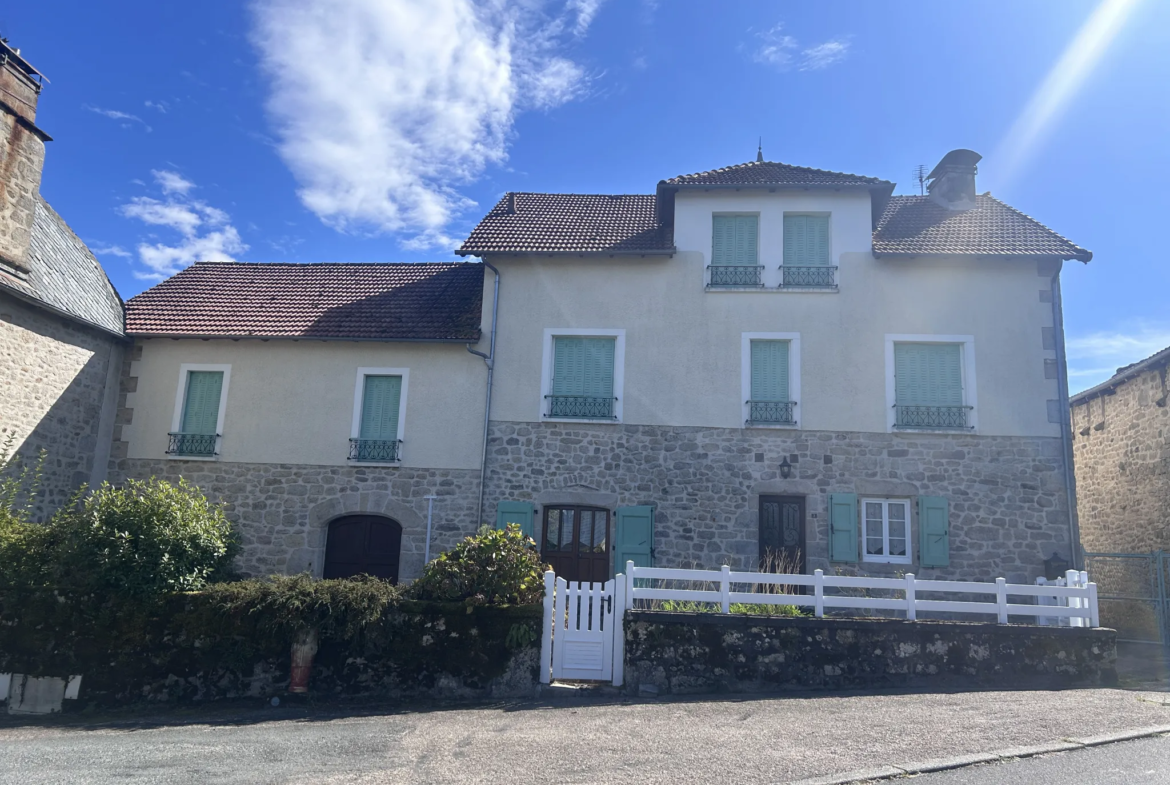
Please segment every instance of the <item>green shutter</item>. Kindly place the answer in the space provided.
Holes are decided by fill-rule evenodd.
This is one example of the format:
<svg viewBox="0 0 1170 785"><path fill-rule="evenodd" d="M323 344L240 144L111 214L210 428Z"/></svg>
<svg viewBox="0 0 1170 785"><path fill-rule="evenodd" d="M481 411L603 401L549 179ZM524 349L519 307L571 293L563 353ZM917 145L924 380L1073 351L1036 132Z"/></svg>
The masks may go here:
<svg viewBox="0 0 1170 785"><path fill-rule="evenodd" d="M608 337L591 338L573 337L555 337L554 342L554 351L552 395L575 396L579 395L600 398L612 398L614 387L614 360L616 339Z"/></svg>
<svg viewBox="0 0 1170 785"><path fill-rule="evenodd" d="M895 363L896 404L902 406L960 406L964 404L961 365L961 346L956 344L898 343L894 345Z"/></svg>
<svg viewBox="0 0 1170 785"><path fill-rule="evenodd" d="M714 215L713 223L712 265L733 265L750 266L758 264L758 217L753 215Z"/></svg>
<svg viewBox="0 0 1170 785"><path fill-rule="evenodd" d="M752 340L751 345L751 401L789 401L789 375L788 370L789 342L785 340Z"/></svg>
<svg viewBox="0 0 1170 785"><path fill-rule="evenodd" d="M223 378L223 371L190 371L188 375L181 428L181 432L185 433L210 435L217 433L217 429Z"/></svg>
<svg viewBox="0 0 1170 785"><path fill-rule="evenodd" d="M496 529L503 529L509 524L518 524L525 536L535 539L534 532L534 525L535 511L532 502L500 501L497 505Z"/></svg>
<svg viewBox="0 0 1170 785"><path fill-rule="evenodd" d="M939 567L949 566L949 521L948 500L943 497L920 496L918 500L919 512L920 546L920 562L922 566Z"/></svg>
<svg viewBox="0 0 1170 785"><path fill-rule="evenodd" d="M363 440L392 441L398 439L398 420L401 390L401 376L381 376L367 375L364 381L361 422L359 436Z"/></svg>
<svg viewBox="0 0 1170 785"><path fill-rule="evenodd" d="M859 540L858 535L858 511L856 494L846 493L836 493L829 496L830 550L830 561L837 562L856 563L858 559Z"/></svg>
<svg viewBox="0 0 1170 785"><path fill-rule="evenodd" d="M624 573L627 561L632 561L639 567L652 567L654 559L654 507L646 505L642 506L620 507L616 509L614 573Z"/></svg>
<svg viewBox="0 0 1170 785"><path fill-rule="evenodd" d="M805 215L789 215L784 216L783 264L795 266L826 266L831 264L831 258L829 240L829 216Z"/></svg>

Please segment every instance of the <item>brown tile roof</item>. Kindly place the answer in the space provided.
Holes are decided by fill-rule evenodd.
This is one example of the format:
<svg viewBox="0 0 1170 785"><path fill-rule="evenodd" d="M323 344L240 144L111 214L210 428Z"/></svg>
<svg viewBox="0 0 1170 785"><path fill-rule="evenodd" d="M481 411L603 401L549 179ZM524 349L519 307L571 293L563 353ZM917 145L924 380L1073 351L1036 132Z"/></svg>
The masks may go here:
<svg viewBox="0 0 1170 785"><path fill-rule="evenodd" d="M658 225L655 195L592 195L525 193L507 193L479 223L457 253L461 255L478 255L484 253L661 253L674 251L671 229Z"/></svg>
<svg viewBox="0 0 1170 785"><path fill-rule="evenodd" d="M817 169L767 161L753 161L704 172L677 176L663 181L667 186L802 186L825 187L862 185L867 186L887 186L892 189L893 183L877 178Z"/></svg>
<svg viewBox="0 0 1170 785"><path fill-rule="evenodd" d="M952 211L923 196L891 196L873 236L874 255L893 254L1031 255L1040 255L1088 261L1093 257L1091 252L1076 245L1032 218L987 194L976 196L976 208L963 211Z"/></svg>
<svg viewBox="0 0 1170 785"><path fill-rule="evenodd" d="M341 263L311 264L202 262L194 265L126 302L126 330L128 334L185 337L255 337L387 340L477 340L480 330L483 266L475 263L388 263L366 264Z"/></svg>

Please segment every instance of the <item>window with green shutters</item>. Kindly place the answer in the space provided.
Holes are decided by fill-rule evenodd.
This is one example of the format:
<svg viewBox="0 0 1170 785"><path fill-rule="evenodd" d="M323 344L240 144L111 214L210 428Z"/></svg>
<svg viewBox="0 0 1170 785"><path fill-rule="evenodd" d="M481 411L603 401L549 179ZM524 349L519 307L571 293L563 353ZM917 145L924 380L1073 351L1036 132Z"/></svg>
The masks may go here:
<svg viewBox="0 0 1170 785"><path fill-rule="evenodd" d="M363 383L359 430L358 436L350 440L350 460L362 462L394 462L399 460L399 417L402 388L402 377L395 375L364 375Z"/></svg>
<svg viewBox="0 0 1170 785"><path fill-rule="evenodd" d="M755 287L761 285L761 267L759 263L759 218L755 215L714 215L712 229L713 240L710 270L710 286L721 287Z"/></svg>
<svg viewBox="0 0 1170 785"><path fill-rule="evenodd" d="M963 381L963 345L956 343L907 343L894 343L894 356L896 427L930 429L968 429L970 406L966 405Z"/></svg>
<svg viewBox="0 0 1170 785"><path fill-rule="evenodd" d="M836 267L832 265L828 215L785 214L783 222L783 287L827 288L836 286Z"/></svg>
<svg viewBox="0 0 1170 785"><path fill-rule="evenodd" d="M614 385L616 337L555 336L552 340L552 377L547 400L546 416L551 418L596 419L604 420L615 419L615 402Z"/></svg>
<svg viewBox="0 0 1170 785"><path fill-rule="evenodd" d="M861 501L862 525L862 552L864 561L891 563L911 563L910 532L910 507L908 502L903 500L873 499L866 498Z"/></svg>
<svg viewBox="0 0 1170 785"><path fill-rule="evenodd" d="M199 457L211 457L217 453L220 404L223 389L224 371L191 370L186 372L185 387L178 431L169 434L168 454Z"/></svg>
<svg viewBox="0 0 1170 785"><path fill-rule="evenodd" d="M769 424L793 424L795 402L790 399L789 372L789 358L790 342L786 340L752 340L750 344L750 393L748 423L752 425Z"/></svg>

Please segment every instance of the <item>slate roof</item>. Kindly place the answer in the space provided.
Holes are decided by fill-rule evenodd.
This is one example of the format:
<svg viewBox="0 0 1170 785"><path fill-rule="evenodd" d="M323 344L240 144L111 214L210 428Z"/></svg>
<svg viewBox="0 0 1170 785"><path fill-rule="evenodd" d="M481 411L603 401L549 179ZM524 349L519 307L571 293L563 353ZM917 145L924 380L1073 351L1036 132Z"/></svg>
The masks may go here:
<svg viewBox="0 0 1170 785"><path fill-rule="evenodd" d="M655 195L595 195L510 192L504 196L479 223L457 253L461 255L508 252L526 253L668 253L673 251L672 231L658 223Z"/></svg>
<svg viewBox="0 0 1170 785"><path fill-rule="evenodd" d="M787 186L832 187L849 186L887 186L892 189L894 184L879 178L836 172L767 161L754 161L698 173L681 175L662 181L667 186Z"/></svg>
<svg viewBox="0 0 1170 785"><path fill-rule="evenodd" d="M893 254L943 254L1029 256L1043 255L1088 262L1093 257L1091 252L1076 245L1037 221L993 197L989 193L976 196L976 208L963 211L952 211L932 201L927 196L891 196L873 234L874 255Z"/></svg>
<svg viewBox="0 0 1170 785"><path fill-rule="evenodd" d="M369 340L474 341L479 338L484 266L474 263L332 263L316 264L199 262L127 301L127 333L140 336L294 338Z"/></svg>
<svg viewBox="0 0 1170 785"><path fill-rule="evenodd" d="M0 272L0 286L21 297L43 304L67 317L117 335L123 335L123 303L95 257L58 214L38 195L34 211L34 218L27 261L31 270L25 278Z"/></svg>

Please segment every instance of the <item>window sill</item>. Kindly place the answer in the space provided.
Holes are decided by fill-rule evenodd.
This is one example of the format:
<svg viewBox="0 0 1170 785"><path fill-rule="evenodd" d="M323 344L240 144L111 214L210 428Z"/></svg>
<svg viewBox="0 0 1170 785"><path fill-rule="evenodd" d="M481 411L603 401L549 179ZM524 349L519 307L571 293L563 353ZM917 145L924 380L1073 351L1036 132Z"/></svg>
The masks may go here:
<svg viewBox="0 0 1170 785"><path fill-rule="evenodd" d="M766 287L762 286L754 287L740 287L714 286L707 284L704 291L712 293L719 292L735 292L740 293L747 292L776 294L791 293L839 293L839 287Z"/></svg>
<svg viewBox="0 0 1170 785"><path fill-rule="evenodd" d="M908 565L913 563L912 559L908 557L889 557L863 556L862 563L873 564Z"/></svg>
<svg viewBox="0 0 1170 785"><path fill-rule="evenodd" d="M765 423L745 422L744 429L762 429L785 430L799 430L799 424L795 422L791 423Z"/></svg>
<svg viewBox="0 0 1170 785"><path fill-rule="evenodd" d="M220 459L219 455L208 456L200 455L185 455L174 453L166 453L166 459L171 460L200 461L198 462L214 462Z"/></svg>
<svg viewBox="0 0 1170 785"><path fill-rule="evenodd" d="M835 285L833 286L784 286L778 287L778 291L789 293L839 293L839 287Z"/></svg>
<svg viewBox="0 0 1170 785"><path fill-rule="evenodd" d="M620 420L612 418L580 418L554 417L547 415L542 415L542 422L551 423L580 423L613 425L622 424Z"/></svg>
<svg viewBox="0 0 1170 785"><path fill-rule="evenodd" d="M972 428L920 428L892 426L889 432L896 435L914 436L921 435L978 435L977 430Z"/></svg>
<svg viewBox="0 0 1170 785"><path fill-rule="evenodd" d="M401 461L388 462L368 461L363 461L349 460L346 465L357 467L371 467L394 468L399 468L403 465Z"/></svg>

